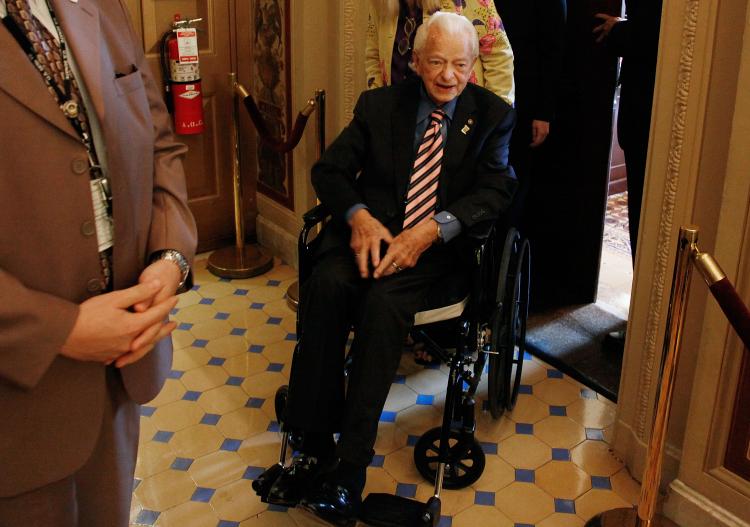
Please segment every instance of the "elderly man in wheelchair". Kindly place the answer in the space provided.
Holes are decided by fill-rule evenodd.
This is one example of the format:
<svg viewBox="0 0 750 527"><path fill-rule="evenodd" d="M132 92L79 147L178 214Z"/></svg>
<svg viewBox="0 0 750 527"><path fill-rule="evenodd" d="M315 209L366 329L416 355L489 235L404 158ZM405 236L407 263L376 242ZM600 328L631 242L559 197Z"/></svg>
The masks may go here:
<svg viewBox="0 0 750 527"><path fill-rule="evenodd" d="M516 180L507 162L509 141L514 122L514 110L491 92L467 82L478 53L477 32L464 17L439 12L418 28L412 65L418 76L415 81L362 93L352 120L312 169L313 183L322 205L307 214L300 249L300 298L298 339L285 407L280 417L285 431L280 463L266 471L253 485L265 502L287 506L298 506L335 525L352 525L360 512L367 466L373 457L379 419L399 364L403 344L419 312L427 309L436 292L455 296L453 317L460 316L458 350L451 356L428 338L429 350L451 364L444 426L422 436L418 466L424 476L436 479L436 501L415 510L396 512L409 517L399 522L380 521L381 525L435 525L439 516L439 488L466 486L481 475L481 466L466 477L466 466L484 464L484 455L473 437L473 396L488 353L501 333L517 333L523 302L515 302L515 318L497 313L498 300L506 303L504 291L523 292L529 283L517 280L506 286L507 277L528 265L528 247L511 228L504 248L492 236L497 220L512 201ZM322 209L331 218L310 245L304 244L311 226L323 219ZM345 347L351 329L355 332L345 379ZM295 453L290 463L285 460L288 439L292 438ZM505 265L506 269L500 280L486 279ZM500 251L515 255L512 260L500 260ZM506 405L509 401L490 398L496 406ZM508 368L504 366L495 380L496 386ZM504 365L514 360L512 350Z"/></svg>

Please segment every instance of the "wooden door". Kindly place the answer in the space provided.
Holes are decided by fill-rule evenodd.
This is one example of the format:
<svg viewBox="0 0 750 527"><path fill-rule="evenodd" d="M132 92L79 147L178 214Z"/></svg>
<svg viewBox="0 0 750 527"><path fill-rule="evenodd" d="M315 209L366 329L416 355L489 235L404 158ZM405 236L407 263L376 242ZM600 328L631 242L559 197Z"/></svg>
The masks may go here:
<svg viewBox="0 0 750 527"><path fill-rule="evenodd" d="M205 132L199 135L178 136L189 148L185 163L189 203L198 225L199 242L198 251L204 251L231 243L234 238L232 165L230 137L233 97L228 80L229 73L234 71L235 25L234 0L126 0L137 30L141 35L150 65L157 79L161 79L159 60L159 41L164 32L170 29L175 14L179 13L183 19L200 17L198 37L203 96ZM248 217L247 230L254 237L254 222ZM248 202L254 203L251 195Z"/></svg>

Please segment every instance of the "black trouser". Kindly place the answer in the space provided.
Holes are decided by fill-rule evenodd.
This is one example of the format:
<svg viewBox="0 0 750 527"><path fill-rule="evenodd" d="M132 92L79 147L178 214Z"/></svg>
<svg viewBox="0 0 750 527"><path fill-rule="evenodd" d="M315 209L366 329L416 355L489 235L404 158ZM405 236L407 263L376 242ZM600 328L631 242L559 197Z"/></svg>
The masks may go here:
<svg viewBox="0 0 750 527"><path fill-rule="evenodd" d="M326 434L341 431L336 454L342 459L359 466L366 466L372 459L379 419L399 364L404 341L413 321L414 314L419 310L429 289L452 272L461 272L449 246L436 246L423 253L416 267L376 280L361 280L350 248L342 247L328 251L318 259L311 275L302 286L300 310L302 334L298 351L294 358L286 416L288 425L305 433ZM353 360L345 395L343 372L346 340L353 325L355 334L352 346Z"/></svg>

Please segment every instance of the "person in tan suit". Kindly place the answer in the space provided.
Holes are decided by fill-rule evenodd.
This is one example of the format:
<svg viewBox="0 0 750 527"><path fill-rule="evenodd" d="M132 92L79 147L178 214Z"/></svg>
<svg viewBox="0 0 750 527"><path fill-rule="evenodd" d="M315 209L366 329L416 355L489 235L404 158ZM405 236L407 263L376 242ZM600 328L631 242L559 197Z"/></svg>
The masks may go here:
<svg viewBox="0 0 750 527"><path fill-rule="evenodd" d="M174 326L166 317L176 303L176 290L190 285L189 267L196 245L195 223L188 208L182 161L186 148L173 139L169 118L122 0L0 0L0 180L0 526L128 526L139 425L139 404L156 397L171 366L171 332Z"/></svg>

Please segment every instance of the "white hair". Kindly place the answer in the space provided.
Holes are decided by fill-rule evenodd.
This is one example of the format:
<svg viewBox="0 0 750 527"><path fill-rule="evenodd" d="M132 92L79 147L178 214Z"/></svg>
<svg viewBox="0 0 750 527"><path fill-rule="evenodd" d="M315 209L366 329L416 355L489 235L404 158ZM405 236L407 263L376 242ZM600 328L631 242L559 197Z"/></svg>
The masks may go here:
<svg viewBox="0 0 750 527"><path fill-rule="evenodd" d="M376 8L381 16L398 17L400 10L400 0L376 0L375 3ZM422 8L423 12L427 14L431 14L441 9L441 0L414 0L416 6Z"/></svg>
<svg viewBox="0 0 750 527"><path fill-rule="evenodd" d="M455 38L464 37L469 45L472 59L476 58L479 54L479 46L477 32L472 23L464 16L449 12L436 12L425 21L417 30L414 41L414 51L418 53L424 46L430 32L433 28L438 30L442 33Z"/></svg>

